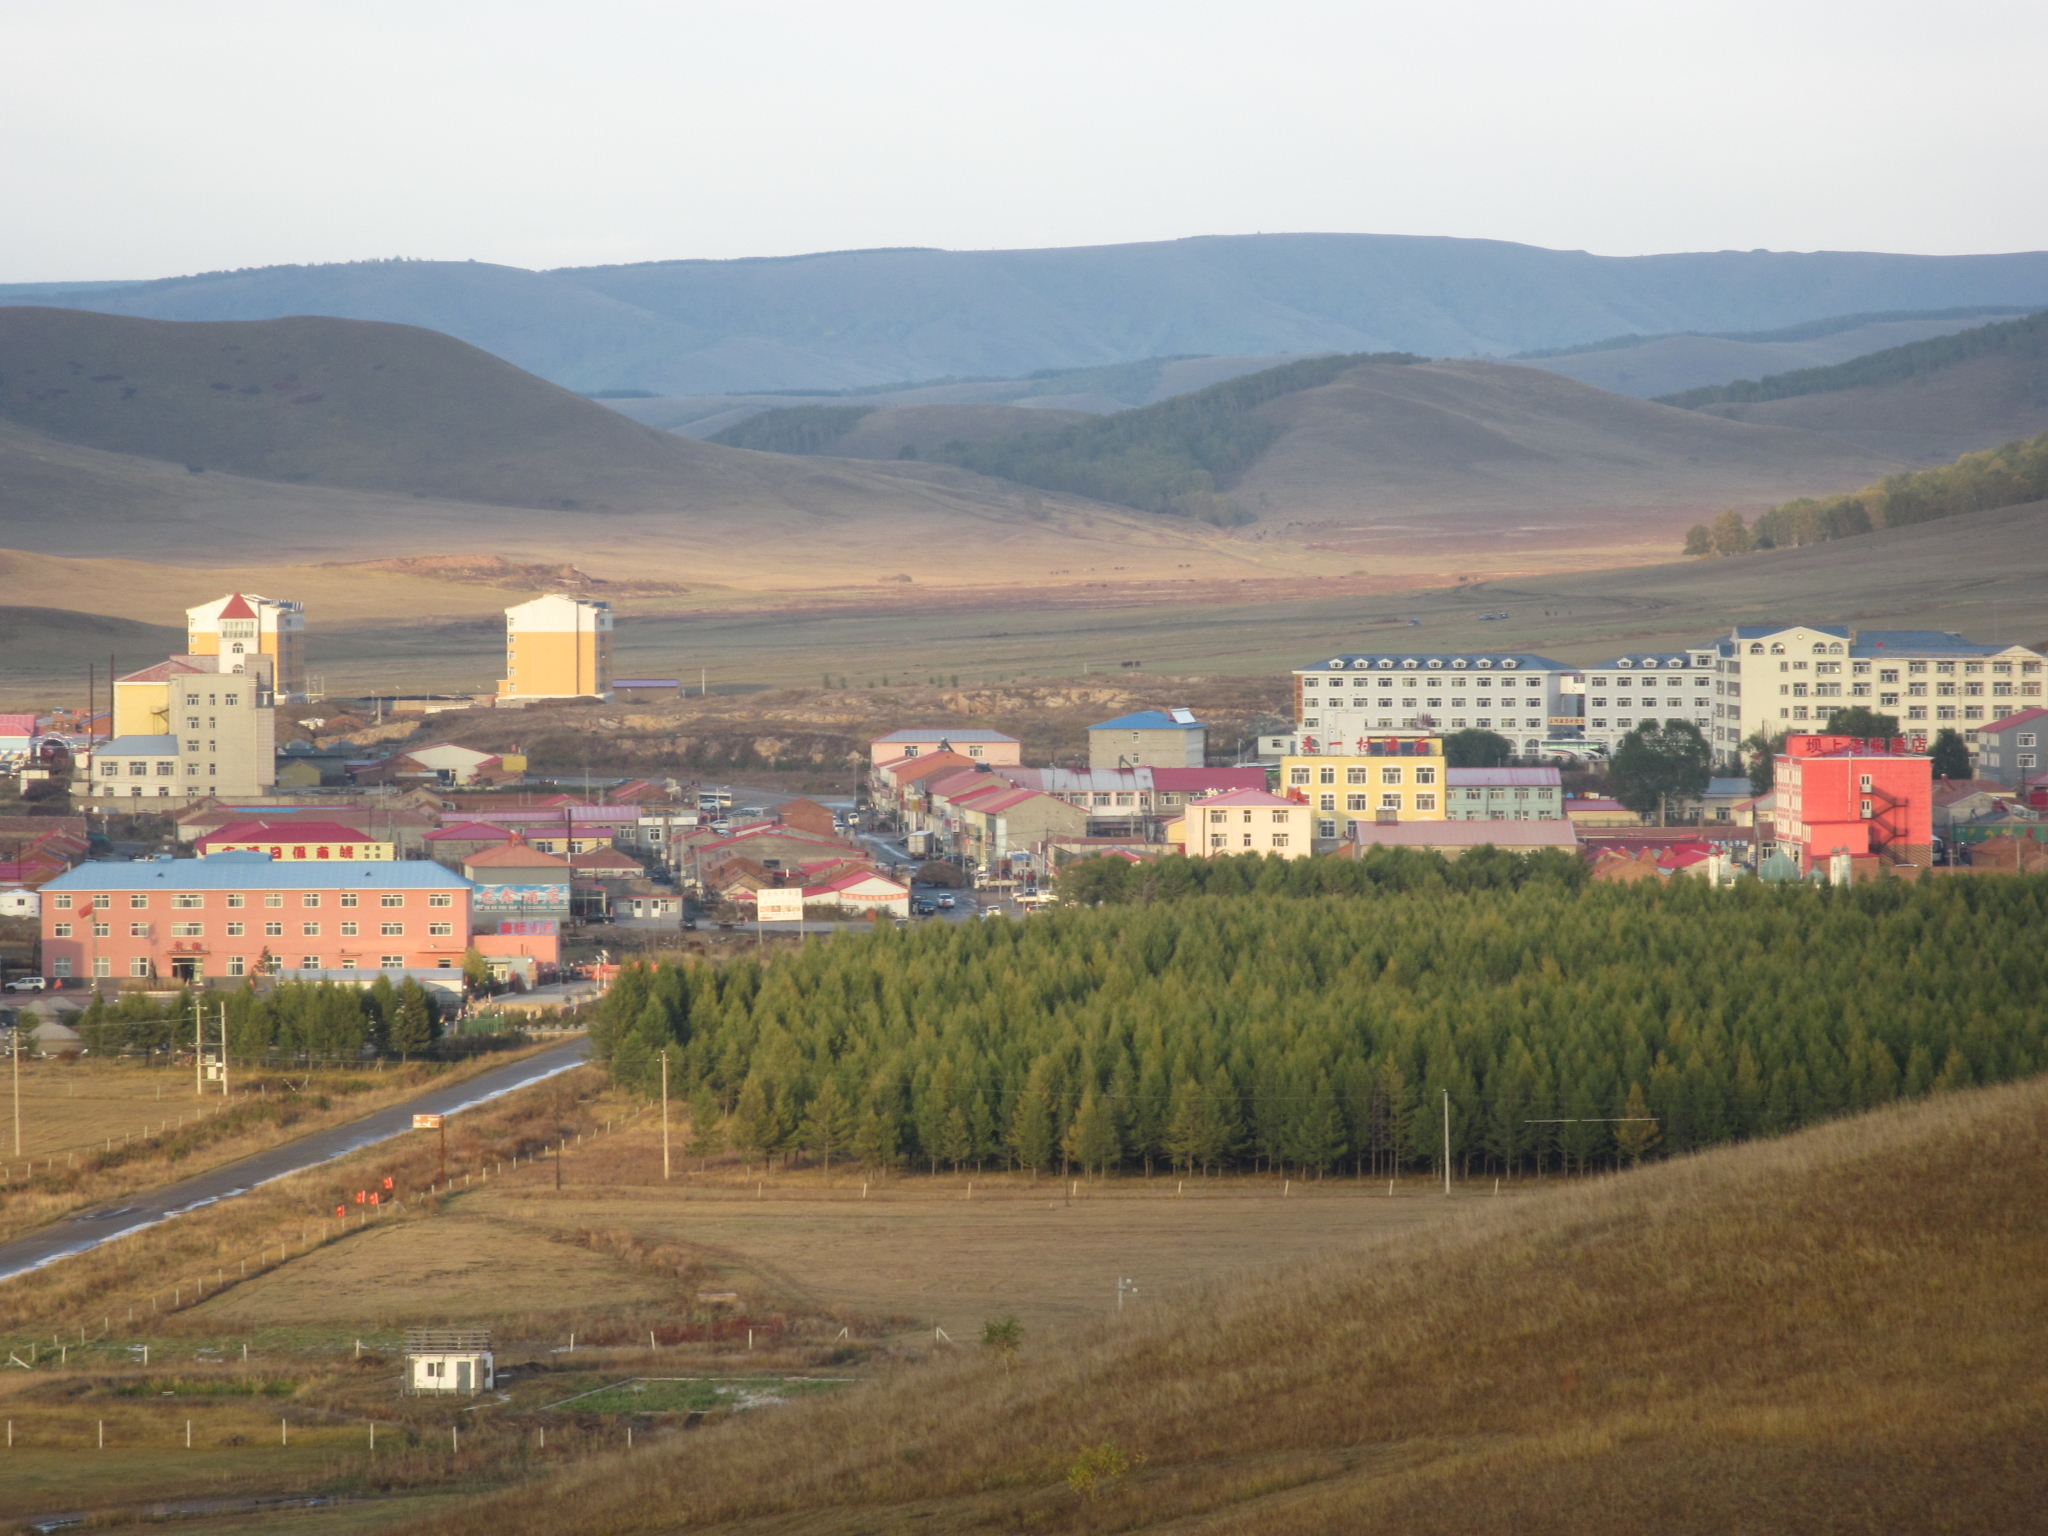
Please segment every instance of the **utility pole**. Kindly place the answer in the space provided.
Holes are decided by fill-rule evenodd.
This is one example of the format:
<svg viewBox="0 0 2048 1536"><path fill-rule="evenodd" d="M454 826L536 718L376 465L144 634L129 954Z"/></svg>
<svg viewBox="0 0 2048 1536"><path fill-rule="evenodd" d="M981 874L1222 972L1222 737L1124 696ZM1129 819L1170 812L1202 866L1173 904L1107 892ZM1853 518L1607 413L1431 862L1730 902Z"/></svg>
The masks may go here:
<svg viewBox="0 0 2048 1536"><path fill-rule="evenodd" d="M195 1019L195 1097L203 1097L203 1008L195 993L194 999Z"/></svg>
<svg viewBox="0 0 2048 1536"><path fill-rule="evenodd" d="M229 1095L228 1041L224 1002L220 1005L219 1016L222 1076L222 1097L226 1099Z"/></svg>
<svg viewBox="0 0 2048 1536"><path fill-rule="evenodd" d="M17 1014L17 1022L11 1033L12 1042L13 1134L13 1150L15 1156L20 1156L22 1147L19 1088L19 1075L21 1026Z"/></svg>
<svg viewBox="0 0 2048 1536"><path fill-rule="evenodd" d="M1448 1198L1451 1192L1450 1108L1447 1088L1443 1093L1443 1148L1444 1170L1444 1192Z"/></svg>
<svg viewBox="0 0 2048 1536"><path fill-rule="evenodd" d="M661 1096L663 1164L665 1181L670 1178L670 1152L668 1102L668 1065L666 1047L661 1051Z"/></svg>

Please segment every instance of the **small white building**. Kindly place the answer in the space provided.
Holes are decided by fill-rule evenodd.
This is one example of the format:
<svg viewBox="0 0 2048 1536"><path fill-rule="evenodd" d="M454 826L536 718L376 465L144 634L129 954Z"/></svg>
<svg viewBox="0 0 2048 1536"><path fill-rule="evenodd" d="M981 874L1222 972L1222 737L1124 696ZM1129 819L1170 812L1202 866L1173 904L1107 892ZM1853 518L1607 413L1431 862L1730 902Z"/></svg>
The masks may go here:
<svg viewBox="0 0 2048 1536"><path fill-rule="evenodd" d="M438 1329L408 1329L405 1344L407 1362L406 1391L413 1394L448 1394L471 1395L495 1388L494 1360L488 1330Z"/></svg>
<svg viewBox="0 0 2048 1536"><path fill-rule="evenodd" d="M19 886L0 888L0 916L15 917L39 917L41 912L40 895L36 890Z"/></svg>

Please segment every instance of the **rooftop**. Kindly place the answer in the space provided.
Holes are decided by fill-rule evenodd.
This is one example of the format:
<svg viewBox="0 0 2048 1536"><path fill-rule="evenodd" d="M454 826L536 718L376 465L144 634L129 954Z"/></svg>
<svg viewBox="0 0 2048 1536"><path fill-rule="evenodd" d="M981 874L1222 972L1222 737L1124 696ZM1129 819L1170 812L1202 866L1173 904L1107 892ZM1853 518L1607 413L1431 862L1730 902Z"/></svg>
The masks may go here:
<svg viewBox="0 0 2048 1536"><path fill-rule="evenodd" d="M567 870L570 866L566 860L535 849L523 843L513 842L468 855L464 860L465 868L486 868L545 867Z"/></svg>
<svg viewBox="0 0 2048 1536"><path fill-rule="evenodd" d="M176 735L137 735L116 737L93 748L95 754L106 756L175 756L180 748Z"/></svg>
<svg viewBox="0 0 2048 1536"><path fill-rule="evenodd" d="M64 873L43 888L55 891L239 890L260 887L283 890L321 890L342 888L401 889L471 889L472 882L436 863L417 860L336 864L272 860L267 853L230 850L202 860L159 858L146 863L87 863Z"/></svg>
<svg viewBox="0 0 2048 1536"><path fill-rule="evenodd" d="M231 824L194 840L195 847L238 842L289 841L296 843L359 843L385 840L334 821L309 821L282 822L256 821Z"/></svg>
<svg viewBox="0 0 2048 1536"><path fill-rule="evenodd" d="M1979 732L1996 732L2037 721L2048 716L2048 709L2036 707L2022 710L1977 728Z"/></svg>
<svg viewBox="0 0 2048 1536"><path fill-rule="evenodd" d="M1123 729L1128 730L1195 730L1206 728L1186 710L1165 711L1155 710L1144 710L1089 726L1089 730Z"/></svg>
<svg viewBox="0 0 2048 1536"><path fill-rule="evenodd" d="M1273 807L1302 807L1302 802L1271 793L1263 789L1239 789L1209 796L1188 803L1190 810L1229 806L1236 807L1268 806Z"/></svg>
<svg viewBox="0 0 2048 1536"><path fill-rule="evenodd" d="M983 744L997 743L1016 744L1018 739L998 731L945 727L921 729L913 728L899 730L871 739L870 745L897 743L919 744L942 739L960 742Z"/></svg>
<svg viewBox="0 0 2048 1536"><path fill-rule="evenodd" d="M1295 669L1299 673L1357 670L1542 670L1571 672L1579 669L1538 654L1481 652L1447 653L1398 652L1394 653L1347 653L1316 661Z"/></svg>
<svg viewBox="0 0 2048 1536"><path fill-rule="evenodd" d="M1446 782L1449 787L1512 786L1557 786L1561 783L1560 768L1554 767L1530 767L1446 768Z"/></svg>
<svg viewBox="0 0 2048 1536"><path fill-rule="evenodd" d="M1566 820L1537 820L1522 822L1466 821L1412 821L1385 823L1360 820L1351 823L1354 837L1360 846L1455 847L1493 846L1507 848L1546 847L1575 847L1579 844L1575 828Z"/></svg>

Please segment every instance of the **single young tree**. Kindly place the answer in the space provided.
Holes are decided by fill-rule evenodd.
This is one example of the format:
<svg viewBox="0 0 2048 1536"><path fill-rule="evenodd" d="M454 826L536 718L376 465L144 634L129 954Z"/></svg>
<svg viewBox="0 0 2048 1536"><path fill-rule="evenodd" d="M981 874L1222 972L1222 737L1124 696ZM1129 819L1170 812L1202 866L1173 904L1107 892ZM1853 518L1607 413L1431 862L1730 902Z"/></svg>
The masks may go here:
<svg viewBox="0 0 2048 1536"><path fill-rule="evenodd" d="M1972 769L1968 750L1961 735L1952 728L1942 728L1936 735L1931 745L1932 773L1936 779L1953 780L1969 780L1972 776Z"/></svg>
<svg viewBox="0 0 2048 1536"><path fill-rule="evenodd" d="M1732 509L1723 512L1716 517L1710 529L1714 555L1724 557L1746 554L1755 549L1755 543L1740 513Z"/></svg>
<svg viewBox="0 0 2048 1536"><path fill-rule="evenodd" d="M1842 735L1859 738L1892 738L1900 735L1899 722L1896 716L1877 713L1862 704L1833 710L1821 732L1830 735Z"/></svg>
<svg viewBox="0 0 2048 1536"><path fill-rule="evenodd" d="M1652 1118L1640 1084L1632 1081L1620 1122L1615 1127L1616 1146L1632 1166L1639 1162L1642 1155L1662 1139L1658 1126Z"/></svg>
<svg viewBox="0 0 2048 1536"><path fill-rule="evenodd" d="M833 1151L847 1148L855 1134L855 1118L852 1103L832 1079L826 1078L806 1110L802 1130L805 1146L820 1157L824 1172L829 1175Z"/></svg>
<svg viewBox="0 0 2048 1536"><path fill-rule="evenodd" d="M1698 558L1710 556L1714 553L1711 532L1706 524L1695 524L1687 532L1682 553L1688 557Z"/></svg>
<svg viewBox="0 0 2048 1536"><path fill-rule="evenodd" d="M1759 731L1744 739L1740 745L1740 750L1748 755L1748 774L1753 795L1761 795L1771 791L1775 781L1775 757L1783 751L1787 733Z"/></svg>
<svg viewBox="0 0 2048 1536"><path fill-rule="evenodd" d="M780 1140L781 1128L767 1088L759 1075L749 1074L738 1097L730 1127L734 1143L741 1150L761 1159L776 1150Z"/></svg>
<svg viewBox="0 0 2048 1536"><path fill-rule="evenodd" d="M1072 1161L1080 1165L1084 1174L1101 1172L1120 1159L1121 1153L1113 1114L1109 1106L1092 1087L1086 1089L1063 1143L1063 1150Z"/></svg>
<svg viewBox="0 0 2048 1536"><path fill-rule="evenodd" d="M863 1166L877 1174L895 1166L898 1153L897 1127L894 1116L879 1105L871 1105L862 1118L855 1135L854 1149Z"/></svg>
<svg viewBox="0 0 2048 1536"><path fill-rule="evenodd" d="M1473 728L1455 732L1443 738L1446 766L1454 768L1482 768L1503 766L1516 754L1513 744L1506 738L1492 731Z"/></svg>
<svg viewBox="0 0 2048 1536"><path fill-rule="evenodd" d="M1643 815L1655 810L1661 817L1670 800L1697 797L1705 791L1711 775L1713 753L1698 728L1686 720L1668 720L1663 723L1647 722L1629 733L1617 747L1610 763L1610 778L1616 800Z"/></svg>
<svg viewBox="0 0 2048 1536"><path fill-rule="evenodd" d="M411 1055L423 1052L432 1043L434 1019L429 999L416 981L408 976L397 991L396 1006L388 1031L389 1046L400 1054L402 1063Z"/></svg>
<svg viewBox="0 0 2048 1536"><path fill-rule="evenodd" d="M724 1150L723 1115L715 1093L708 1081L700 1084L689 1098L690 1139L685 1149L687 1154L703 1159L718 1155Z"/></svg>

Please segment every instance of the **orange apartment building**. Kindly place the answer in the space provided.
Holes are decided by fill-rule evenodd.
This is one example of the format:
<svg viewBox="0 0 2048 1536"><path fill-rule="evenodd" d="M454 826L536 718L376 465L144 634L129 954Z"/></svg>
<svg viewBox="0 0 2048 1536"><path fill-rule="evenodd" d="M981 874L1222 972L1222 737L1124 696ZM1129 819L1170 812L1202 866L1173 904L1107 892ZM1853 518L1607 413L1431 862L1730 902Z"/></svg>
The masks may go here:
<svg viewBox="0 0 2048 1536"><path fill-rule="evenodd" d="M200 859L159 858L139 863L84 863L51 881L43 888L42 939L45 974L58 979L152 979L187 982L296 970L459 969L472 939L472 881L438 864L425 861L367 861L350 865L274 859L264 852L228 851Z"/></svg>

